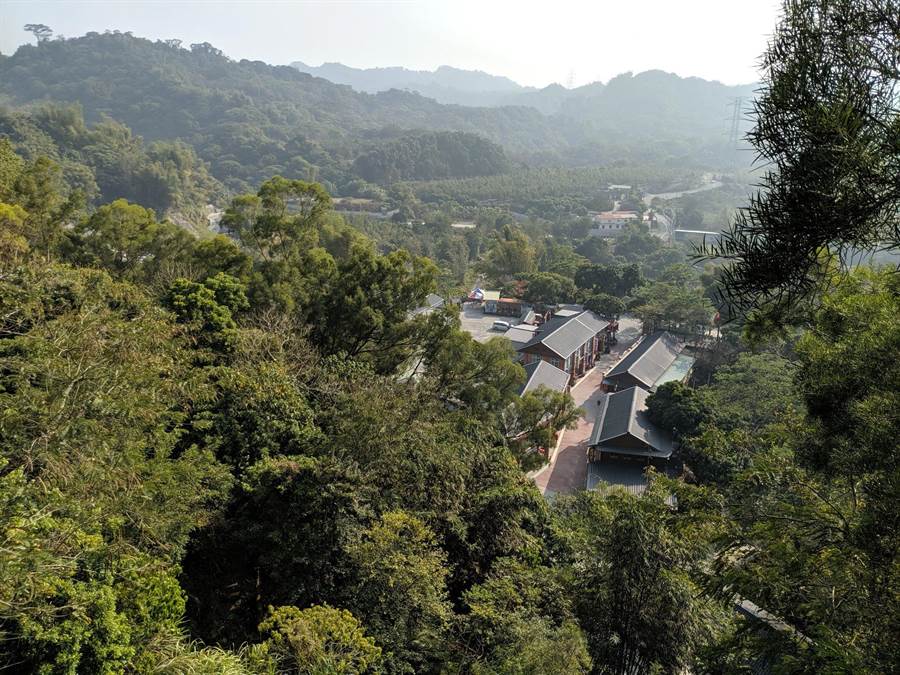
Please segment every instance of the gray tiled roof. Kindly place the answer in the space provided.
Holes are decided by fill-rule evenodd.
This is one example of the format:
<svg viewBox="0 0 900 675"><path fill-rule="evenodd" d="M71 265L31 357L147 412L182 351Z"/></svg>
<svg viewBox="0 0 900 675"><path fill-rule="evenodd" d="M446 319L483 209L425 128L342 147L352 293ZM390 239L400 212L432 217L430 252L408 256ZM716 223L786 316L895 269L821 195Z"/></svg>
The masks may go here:
<svg viewBox="0 0 900 675"><path fill-rule="evenodd" d="M606 327L607 323L586 309L577 315L567 316L555 316L545 323L530 341L518 349L521 351L537 344L542 344L562 358L566 358L574 352L583 344Z"/></svg>
<svg viewBox="0 0 900 675"><path fill-rule="evenodd" d="M445 299L437 294L429 293L426 297L424 304L411 310L410 316L416 316L428 313L438 308L442 307L445 303Z"/></svg>
<svg viewBox="0 0 900 675"><path fill-rule="evenodd" d="M610 378L627 373L648 387L652 387L657 380L663 375L676 359L680 351L680 347L676 340L668 332L660 331L643 338L605 377Z"/></svg>
<svg viewBox="0 0 900 675"><path fill-rule="evenodd" d="M650 393L639 387L632 387L627 389L607 395L601 403L601 408L591 435L589 445L621 454L629 454L667 458L671 455L673 449L672 440L649 421L646 411L646 400ZM625 435L637 439L649 446L649 451L621 446L621 441Z"/></svg>
<svg viewBox="0 0 900 675"><path fill-rule="evenodd" d="M564 392L569 382L569 375L564 371L556 367L545 361L541 360L523 366L526 372L526 381L520 392L520 396L537 388L538 386L543 385L554 391Z"/></svg>
<svg viewBox="0 0 900 675"><path fill-rule="evenodd" d="M524 327L519 325L513 326L503 334L504 336L512 342L515 347L518 347L527 343L534 337L535 333L532 326L524 325Z"/></svg>

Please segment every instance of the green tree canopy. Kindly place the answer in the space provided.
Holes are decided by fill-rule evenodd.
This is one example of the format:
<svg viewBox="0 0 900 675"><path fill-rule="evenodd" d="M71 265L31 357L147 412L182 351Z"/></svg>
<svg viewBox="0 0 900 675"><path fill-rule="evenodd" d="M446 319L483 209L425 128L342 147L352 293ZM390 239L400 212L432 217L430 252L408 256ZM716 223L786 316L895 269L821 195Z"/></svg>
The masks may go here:
<svg viewBox="0 0 900 675"><path fill-rule="evenodd" d="M260 625L260 632L267 637L260 651L257 647L257 656L261 650L279 672L285 670L310 675L361 675L377 671L381 664L381 650L370 637L366 635L359 621L349 611L316 605L301 611L295 607L281 607L271 610L269 615Z"/></svg>
<svg viewBox="0 0 900 675"><path fill-rule="evenodd" d="M725 272L723 290L730 303L743 310L796 302L817 292L827 280L827 254L835 254L844 265L851 266L860 252L884 247L896 249L900 240L896 214L900 205L900 167L896 137L900 117L895 100L900 71L896 55L898 3L894 0L851 1L805 0L785 3L782 18L763 60L763 87L754 104L755 125L748 137L767 168L761 189L718 245L708 247L708 255L731 261Z"/></svg>

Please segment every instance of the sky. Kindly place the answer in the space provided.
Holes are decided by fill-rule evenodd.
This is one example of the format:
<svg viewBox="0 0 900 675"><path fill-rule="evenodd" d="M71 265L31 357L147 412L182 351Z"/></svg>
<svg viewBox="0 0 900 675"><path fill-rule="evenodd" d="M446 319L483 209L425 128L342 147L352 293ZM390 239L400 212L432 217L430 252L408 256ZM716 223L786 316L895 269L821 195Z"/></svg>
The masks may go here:
<svg viewBox="0 0 900 675"><path fill-rule="evenodd" d="M757 81L757 64L776 23L780 4L777 0L543 0L392 0L281 0L0 0L0 52L11 55L18 46L34 39L21 29L25 23L41 23L70 38L92 31L118 30L153 39L179 38L186 44L208 41L233 58L261 60L273 64L339 62L356 67L398 66L427 71L443 64L504 75L524 85L543 87L553 82L579 85L608 79L623 72L657 69L736 85Z"/></svg>

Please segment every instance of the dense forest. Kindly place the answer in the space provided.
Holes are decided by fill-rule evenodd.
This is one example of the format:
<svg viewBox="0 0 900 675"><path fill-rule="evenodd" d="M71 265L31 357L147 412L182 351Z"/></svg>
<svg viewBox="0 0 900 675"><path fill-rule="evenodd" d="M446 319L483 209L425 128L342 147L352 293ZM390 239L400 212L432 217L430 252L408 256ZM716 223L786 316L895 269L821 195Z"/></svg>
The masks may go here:
<svg viewBox="0 0 900 675"><path fill-rule="evenodd" d="M286 69L228 60L205 45L189 50L113 34L46 42L0 60L1 87L50 104L0 114L0 669L26 673L447 673L543 675L671 673L893 673L900 670L900 456L900 276L895 269L856 265L858 250L900 248L896 88L896 0L788 1L767 55L751 140L768 168L757 192L716 245L699 250L667 244L644 225L632 225L612 241L587 235L590 222L576 211L611 198L591 185L613 179L602 169L518 169L496 176L372 186L399 216L381 219L337 213L326 184L279 169L288 151L266 153L301 107L265 105L262 89L276 80L341 93L347 101L318 102L321 129L369 98ZM579 302L603 317L637 317L645 330L665 328L704 344L690 382L664 384L648 398L648 416L678 441L678 470L672 477L649 469L642 493L607 485L546 500L528 474L547 460L537 452L582 416L571 396L543 388L519 395L526 374L502 336L479 343L462 329L456 305L422 311L430 293L469 289L476 278L537 305ZM210 106L207 128L193 112L234 95L231 123L245 136L247 167L216 146L208 129L227 122ZM226 201L217 232L195 236L169 216L213 197ZM335 167L377 150L359 129L337 138ZM675 208L704 220L728 204L714 191L680 198ZM93 59L111 72L79 81L82 97L66 97L67 79ZM383 147L413 151L443 135L397 133ZM211 84L243 72L256 97ZM130 49L156 55L130 83ZM180 90L154 90L172 68L182 73ZM638 213L646 210L638 190L615 198ZM266 115L241 121L241 112L259 104ZM471 228L452 228L456 214L471 218ZM500 202L524 204L531 213L514 213ZM178 104L151 112L167 96Z"/></svg>
<svg viewBox="0 0 900 675"><path fill-rule="evenodd" d="M354 172L365 180L382 184L411 180L429 180L445 178L480 177L504 173L510 169L511 164L501 147L475 134L459 132L435 132L409 135L382 144L356 158L353 165Z"/></svg>
<svg viewBox="0 0 900 675"><path fill-rule="evenodd" d="M186 226L202 225L204 220L202 208L206 205L222 202L227 194L226 188L210 175L204 162L199 160L191 147L179 142L158 141L146 144L125 126L107 118L90 127L85 124L79 106L48 105L26 112L0 111L0 136L5 137L22 157L32 161L42 157L53 160L60 168L60 177L70 188L79 190L90 203L98 204L124 198L154 209L157 213L171 216Z"/></svg>
<svg viewBox="0 0 900 675"><path fill-rule="evenodd" d="M149 141L183 141L210 165L211 173L233 191L245 190L274 174L323 180L339 193L354 178L353 161L371 151L399 160L406 154L397 151L398 138L420 131L461 131L498 144L514 159L541 165L598 166L632 164L686 167L728 167L735 159L721 128L730 92L722 85L657 73L618 77L602 90L617 92L599 98L586 94L572 99L572 108L550 117L525 104L492 108L443 105L415 93L393 90L370 95L285 67L275 67L260 62L234 61L207 42L185 48L176 40L154 42L120 33L92 33L80 38L41 41L0 60L0 102L16 106L50 101L80 104L91 125L107 115ZM476 149L477 138L466 135L451 143L436 143L420 150L438 154L424 163L454 169L415 176L421 179L482 174L503 168L489 142ZM422 159L413 153L414 164L396 167L403 178L414 176ZM463 163L441 154L456 152L461 144L473 158ZM374 172L372 178L394 178L394 173Z"/></svg>
<svg viewBox="0 0 900 675"><path fill-rule="evenodd" d="M44 41L35 46L23 46L13 55L0 60L0 99L16 105L49 100L80 103L90 123L107 114L148 140L181 140L192 145L200 156L210 163L213 175L235 190L245 189L275 174L309 177L317 170L324 179L341 185L361 143L379 139L393 140L401 131L425 129L476 133L515 151L564 147L568 141L562 129L537 111L525 107L494 109L447 106L414 94L396 91L369 96L286 67L274 67L260 62L234 61L207 43L184 48L177 41L153 42L123 34L90 34L82 38Z"/></svg>

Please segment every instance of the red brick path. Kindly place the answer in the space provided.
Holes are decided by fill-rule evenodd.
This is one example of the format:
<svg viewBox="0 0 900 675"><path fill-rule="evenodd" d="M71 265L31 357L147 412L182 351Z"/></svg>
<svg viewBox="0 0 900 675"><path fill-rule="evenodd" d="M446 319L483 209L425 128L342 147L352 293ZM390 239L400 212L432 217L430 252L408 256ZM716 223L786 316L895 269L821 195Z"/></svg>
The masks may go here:
<svg viewBox="0 0 900 675"><path fill-rule="evenodd" d="M552 462L534 477L535 483L543 495L550 496L560 493L569 494L585 488L587 479L587 446L598 409L597 400L604 395L599 389L604 375L621 358L621 354L632 344L639 334L637 321L622 318L620 322L619 342L613 349L611 353L598 359L596 367L574 385L571 391L575 403L584 409L585 415L574 430L564 430L559 449Z"/></svg>

